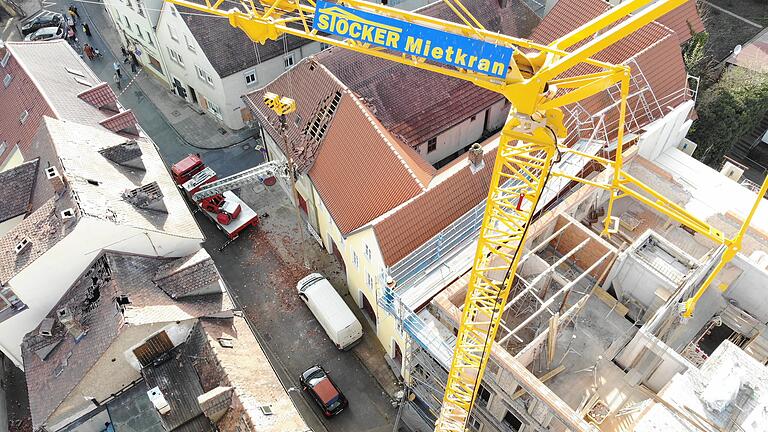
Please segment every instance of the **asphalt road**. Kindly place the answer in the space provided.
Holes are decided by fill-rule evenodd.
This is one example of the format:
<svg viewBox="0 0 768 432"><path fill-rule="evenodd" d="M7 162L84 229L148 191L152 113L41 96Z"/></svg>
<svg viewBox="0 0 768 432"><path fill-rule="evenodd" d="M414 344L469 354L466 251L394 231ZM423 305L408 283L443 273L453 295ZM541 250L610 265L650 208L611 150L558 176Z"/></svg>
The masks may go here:
<svg viewBox="0 0 768 432"><path fill-rule="evenodd" d="M204 245L217 264L230 290L264 346L270 361L308 424L314 431L353 432L381 432L393 430L396 411L387 395L353 352L340 352L328 338L309 310L298 298L295 291L296 280L310 272L302 266L295 212L288 202L286 195L275 188L257 195L252 188L240 193L261 214L270 214L258 229L251 229L221 252L217 251L227 240L204 215L197 213L196 218L207 239ZM119 97L120 103L134 111L142 127L157 145L168 166L190 153L199 152L206 163L221 175L228 175L259 164L263 159L261 153L244 144L218 150L201 150L187 145L178 135L138 86L132 85ZM298 375L315 362L326 367L350 401L350 407L337 417L329 420L324 418L309 396L299 390ZM80 3L81 17L89 21L93 34L90 38L80 35L80 43L88 43L100 50L104 57L89 63L100 78L114 86L112 79L114 58L101 37L100 32L113 31L106 23L97 21L103 16L98 9L102 5ZM344 286L338 263L315 243L307 241L307 252L314 257L313 265L323 270L339 286ZM130 76L130 71L123 68L124 75ZM367 337L373 337L369 328Z"/></svg>

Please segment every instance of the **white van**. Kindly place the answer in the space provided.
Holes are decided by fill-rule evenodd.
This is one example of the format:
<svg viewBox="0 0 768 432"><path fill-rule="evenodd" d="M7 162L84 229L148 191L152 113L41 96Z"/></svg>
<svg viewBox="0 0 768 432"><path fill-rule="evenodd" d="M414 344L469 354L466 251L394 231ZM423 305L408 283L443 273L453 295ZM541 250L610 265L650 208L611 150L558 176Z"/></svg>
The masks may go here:
<svg viewBox="0 0 768 432"><path fill-rule="evenodd" d="M313 273L300 280L297 284L298 295L307 305L338 349L347 350L362 338L363 333L361 324L339 294L325 277L318 273Z"/></svg>

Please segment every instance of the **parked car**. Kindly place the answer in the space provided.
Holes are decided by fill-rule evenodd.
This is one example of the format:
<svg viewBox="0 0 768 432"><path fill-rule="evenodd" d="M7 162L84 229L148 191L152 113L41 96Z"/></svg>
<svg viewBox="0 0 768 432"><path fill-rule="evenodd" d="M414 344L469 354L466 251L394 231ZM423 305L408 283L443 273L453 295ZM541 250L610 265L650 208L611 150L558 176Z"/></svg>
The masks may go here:
<svg viewBox="0 0 768 432"><path fill-rule="evenodd" d="M33 33L26 36L25 41L45 41L49 40L60 39L65 36L64 26L58 27L48 27L42 28Z"/></svg>
<svg viewBox="0 0 768 432"><path fill-rule="evenodd" d="M64 18L62 14L48 11L42 11L37 15L30 19L22 25L21 31L24 36L35 32L42 28L63 26L65 22Z"/></svg>
<svg viewBox="0 0 768 432"><path fill-rule="evenodd" d="M297 284L297 288L299 296L309 308L326 332L329 337L339 349L345 350L349 349L363 337L362 325L329 281L322 275L318 273L313 273L300 280Z"/></svg>
<svg viewBox="0 0 768 432"><path fill-rule="evenodd" d="M321 408L325 417L331 417L336 415L343 411L348 405L348 401L324 369L318 365L314 365L301 374L300 381L303 390L307 391Z"/></svg>

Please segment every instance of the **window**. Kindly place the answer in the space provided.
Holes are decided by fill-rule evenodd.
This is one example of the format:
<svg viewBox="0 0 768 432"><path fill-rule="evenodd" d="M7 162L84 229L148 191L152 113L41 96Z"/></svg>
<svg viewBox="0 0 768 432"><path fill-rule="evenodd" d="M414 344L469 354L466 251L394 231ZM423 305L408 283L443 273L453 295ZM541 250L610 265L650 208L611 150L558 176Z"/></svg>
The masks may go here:
<svg viewBox="0 0 768 432"><path fill-rule="evenodd" d="M474 122L475 121L477 116L475 115L473 115L472 117L471 115L470 122Z"/></svg>
<svg viewBox="0 0 768 432"><path fill-rule="evenodd" d="M189 35L185 35L184 37L187 46L190 51L195 52L195 48L194 43L188 36Z"/></svg>
<svg viewBox="0 0 768 432"><path fill-rule="evenodd" d="M368 245L366 244L364 248L364 252L365 256L368 261L371 261L371 256L372 258L371 251Z"/></svg>
<svg viewBox="0 0 768 432"><path fill-rule="evenodd" d="M332 46L326 43L322 42L321 42L320 46L320 50L322 51L327 49L331 47Z"/></svg>
<svg viewBox="0 0 768 432"><path fill-rule="evenodd" d="M207 102L208 110L219 119L222 119L222 114L220 109L218 105L209 100L207 100Z"/></svg>
<svg viewBox="0 0 768 432"><path fill-rule="evenodd" d="M2 141L1 143L0 141L0 155L2 155L5 151L7 148L7 143L6 141Z"/></svg>
<svg viewBox="0 0 768 432"><path fill-rule="evenodd" d="M176 15L177 17L176 11L173 5L169 5L169 8L171 12L171 15L175 17Z"/></svg>
<svg viewBox="0 0 768 432"><path fill-rule="evenodd" d="M11 51L7 50L6 51L2 59L1 61L0 59L0 66L5 67L6 67L9 61L10 57L10 52Z"/></svg>
<svg viewBox="0 0 768 432"><path fill-rule="evenodd" d="M427 153L430 153L436 150L437 142L437 137L436 137L429 139L427 146Z"/></svg>
<svg viewBox="0 0 768 432"><path fill-rule="evenodd" d="M170 48L168 48L169 53L172 60L178 64L184 67L184 63L182 58L180 55Z"/></svg>
<svg viewBox="0 0 768 432"><path fill-rule="evenodd" d="M358 270L359 270L359 258L357 254L353 250L352 254L352 258L354 267Z"/></svg>
<svg viewBox="0 0 768 432"><path fill-rule="evenodd" d="M288 69L292 67L295 63L295 55L296 54L292 53L287 55L284 58L284 65L285 69Z"/></svg>
<svg viewBox="0 0 768 432"><path fill-rule="evenodd" d="M144 16L144 13L143 6L140 0L137 0L137 12L140 16Z"/></svg>
<svg viewBox="0 0 768 432"><path fill-rule="evenodd" d="M174 28L169 24L168 23L168 28L170 37L175 41L178 42L179 40L178 36Z"/></svg>
<svg viewBox="0 0 768 432"><path fill-rule="evenodd" d="M503 419L503 424L507 426L510 430L515 432L519 431L520 427L522 426L522 422L511 412L507 411Z"/></svg>
<svg viewBox="0 0 768 432"><path fill-rule="evenodd" d="M24 124L28 118L29 115L28 110L24 110L20 115L19 120L21 124Z"/></svg>
<svg viewBox="0 0 768 432"><path fill-rule="evenodd" d="M373 280L372 276L368 273L366 273L366 283L369 289L373 289Z"/></svg>
<svg viewBox="0 0 768 432"><path fill-rule="evenodd" d="M478 390L477 399L476 403L480 406L485 407L487 407L488 403L490 399L491 395L490 391L488 390L481 384Z"/></svg>
<svg viewBox="0 0 768 432"><path fill-rule="evenodd" d="M481 431L481 427L482 425L478 419L473 416L470 416L468 423L469 430L475 432L479 432Z"/></svg>
<svg viewBox="0 0 768 432"><path fill-rule="evenodd" d="M255 69L250 71L245 72L245 81L247 86L251 86L256 84L258 82L256 73Z"/></svg>
<svg viewBox="0 0 768 432"><path fill-rule="evenodd" d="M130 29L131 27L131 26L127 17L128 16L123 16L123 19L125 23L127 29Z"/></svg>
<svg viewBox="0 0 768 432"><path fill-rule="evenodd" d="M6 74L3 81L4 87L7 88L10 84L13 78L12 75L8 74Z"/></svg>
<svg viewBox="0 0 768 432"><path fill-rule="evenodd" d="M201 81L206 82L211 86L212 86L213 88L214 84L212 77L205 71L198 66L196 64L195 68L197 72L197 74Z"/></svg>
<svg viewBox="0 0 768 432"><path fill-rule="evenodd" d="M137 23L136 26L136 31L139 37L143 39L144 37L140 27Z"/></svg>
<svg viewBox="0 0 768 432"><path fill-rule="evenodd" d="M146 34L146 39L152 47L153 45L154 47L154 43L152 39L151 34L152 33L148 32Z"/></svg>

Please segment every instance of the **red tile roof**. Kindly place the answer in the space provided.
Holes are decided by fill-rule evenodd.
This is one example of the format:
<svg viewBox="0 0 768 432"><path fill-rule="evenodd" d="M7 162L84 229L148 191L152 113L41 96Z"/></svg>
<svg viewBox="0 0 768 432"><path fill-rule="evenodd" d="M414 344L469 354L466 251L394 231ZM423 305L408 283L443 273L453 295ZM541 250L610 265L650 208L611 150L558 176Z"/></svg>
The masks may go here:
<svg viewBox="0 0 768 432"><path fill-rule="evenodd" d="M465 155L444 168L427 191L417 196L388 216L374 223L374 229L385 265L390 266L396 263L427 241L487 197L498 145L485 145L484 168L472 175Z"/></svg>
<svg viewBox="0 0 768 432"><path fill-rule="evenodd" d="M16 145L20 148L27 146L35 134L40 121L44 115L53 116L53 112L47 101L34 82L19 64L12 55L5 67L0 67L0 74L4 77L9 74L12 78L9 86L0 90L0 143L6 142L6 148L0 155L0 164L4 163ZM26 110L28 115L24 123L20 122L21 114ZM7 48L0 49L0 59L4 56Z"/></svg>
<svg viewBox="0 0 768 432"><path fill-rule="evenodd" d="M697 4L696 0L690 0L682 5L661 17L657 21L661 24L673 30L676 34L680 44L687 42L692 36L691 32L696 33L703 32L705 28L697 9Z"/></svg>
<svg viewBox="0 0 768 432"><path fill-rule="evenodd" d="M133 112L130 109L114 115L99 122L99 124L113 132L118 133L126 133L134 135L138 135L137 124L138 122Z"/></svg>
<svg viewBox="0 0 768 432"><path fill-rule="evenodd" d="M7 149L0 157L0 163L4 162L10 154L13 147L17 145L27 159L36 155L28 155L27 149L44 116L76 122L84 125L97 126L100 121L113 115L117 108L116 103L113 109L101 110L95 100L116 100L111 88L100 80L65 40L41 42L7 42L4 49L0 51L0 57L8 50L12 53L8 63L4 68L0 66L0 75L10 74L12 78L9 87L0 89L0 142L7 141ZM23 124L18 120L25 109L29 113ZM57 62L51 63L50 58L55 58Z"/></svg>
<svg viewBox="0 0 768 432"><path fill-rule="evenodd" d="M112 110L117 111L117 97L115 94L106 82L103 82L78 94L77 97L87 102L97 108L106 108Z"/></svg>

